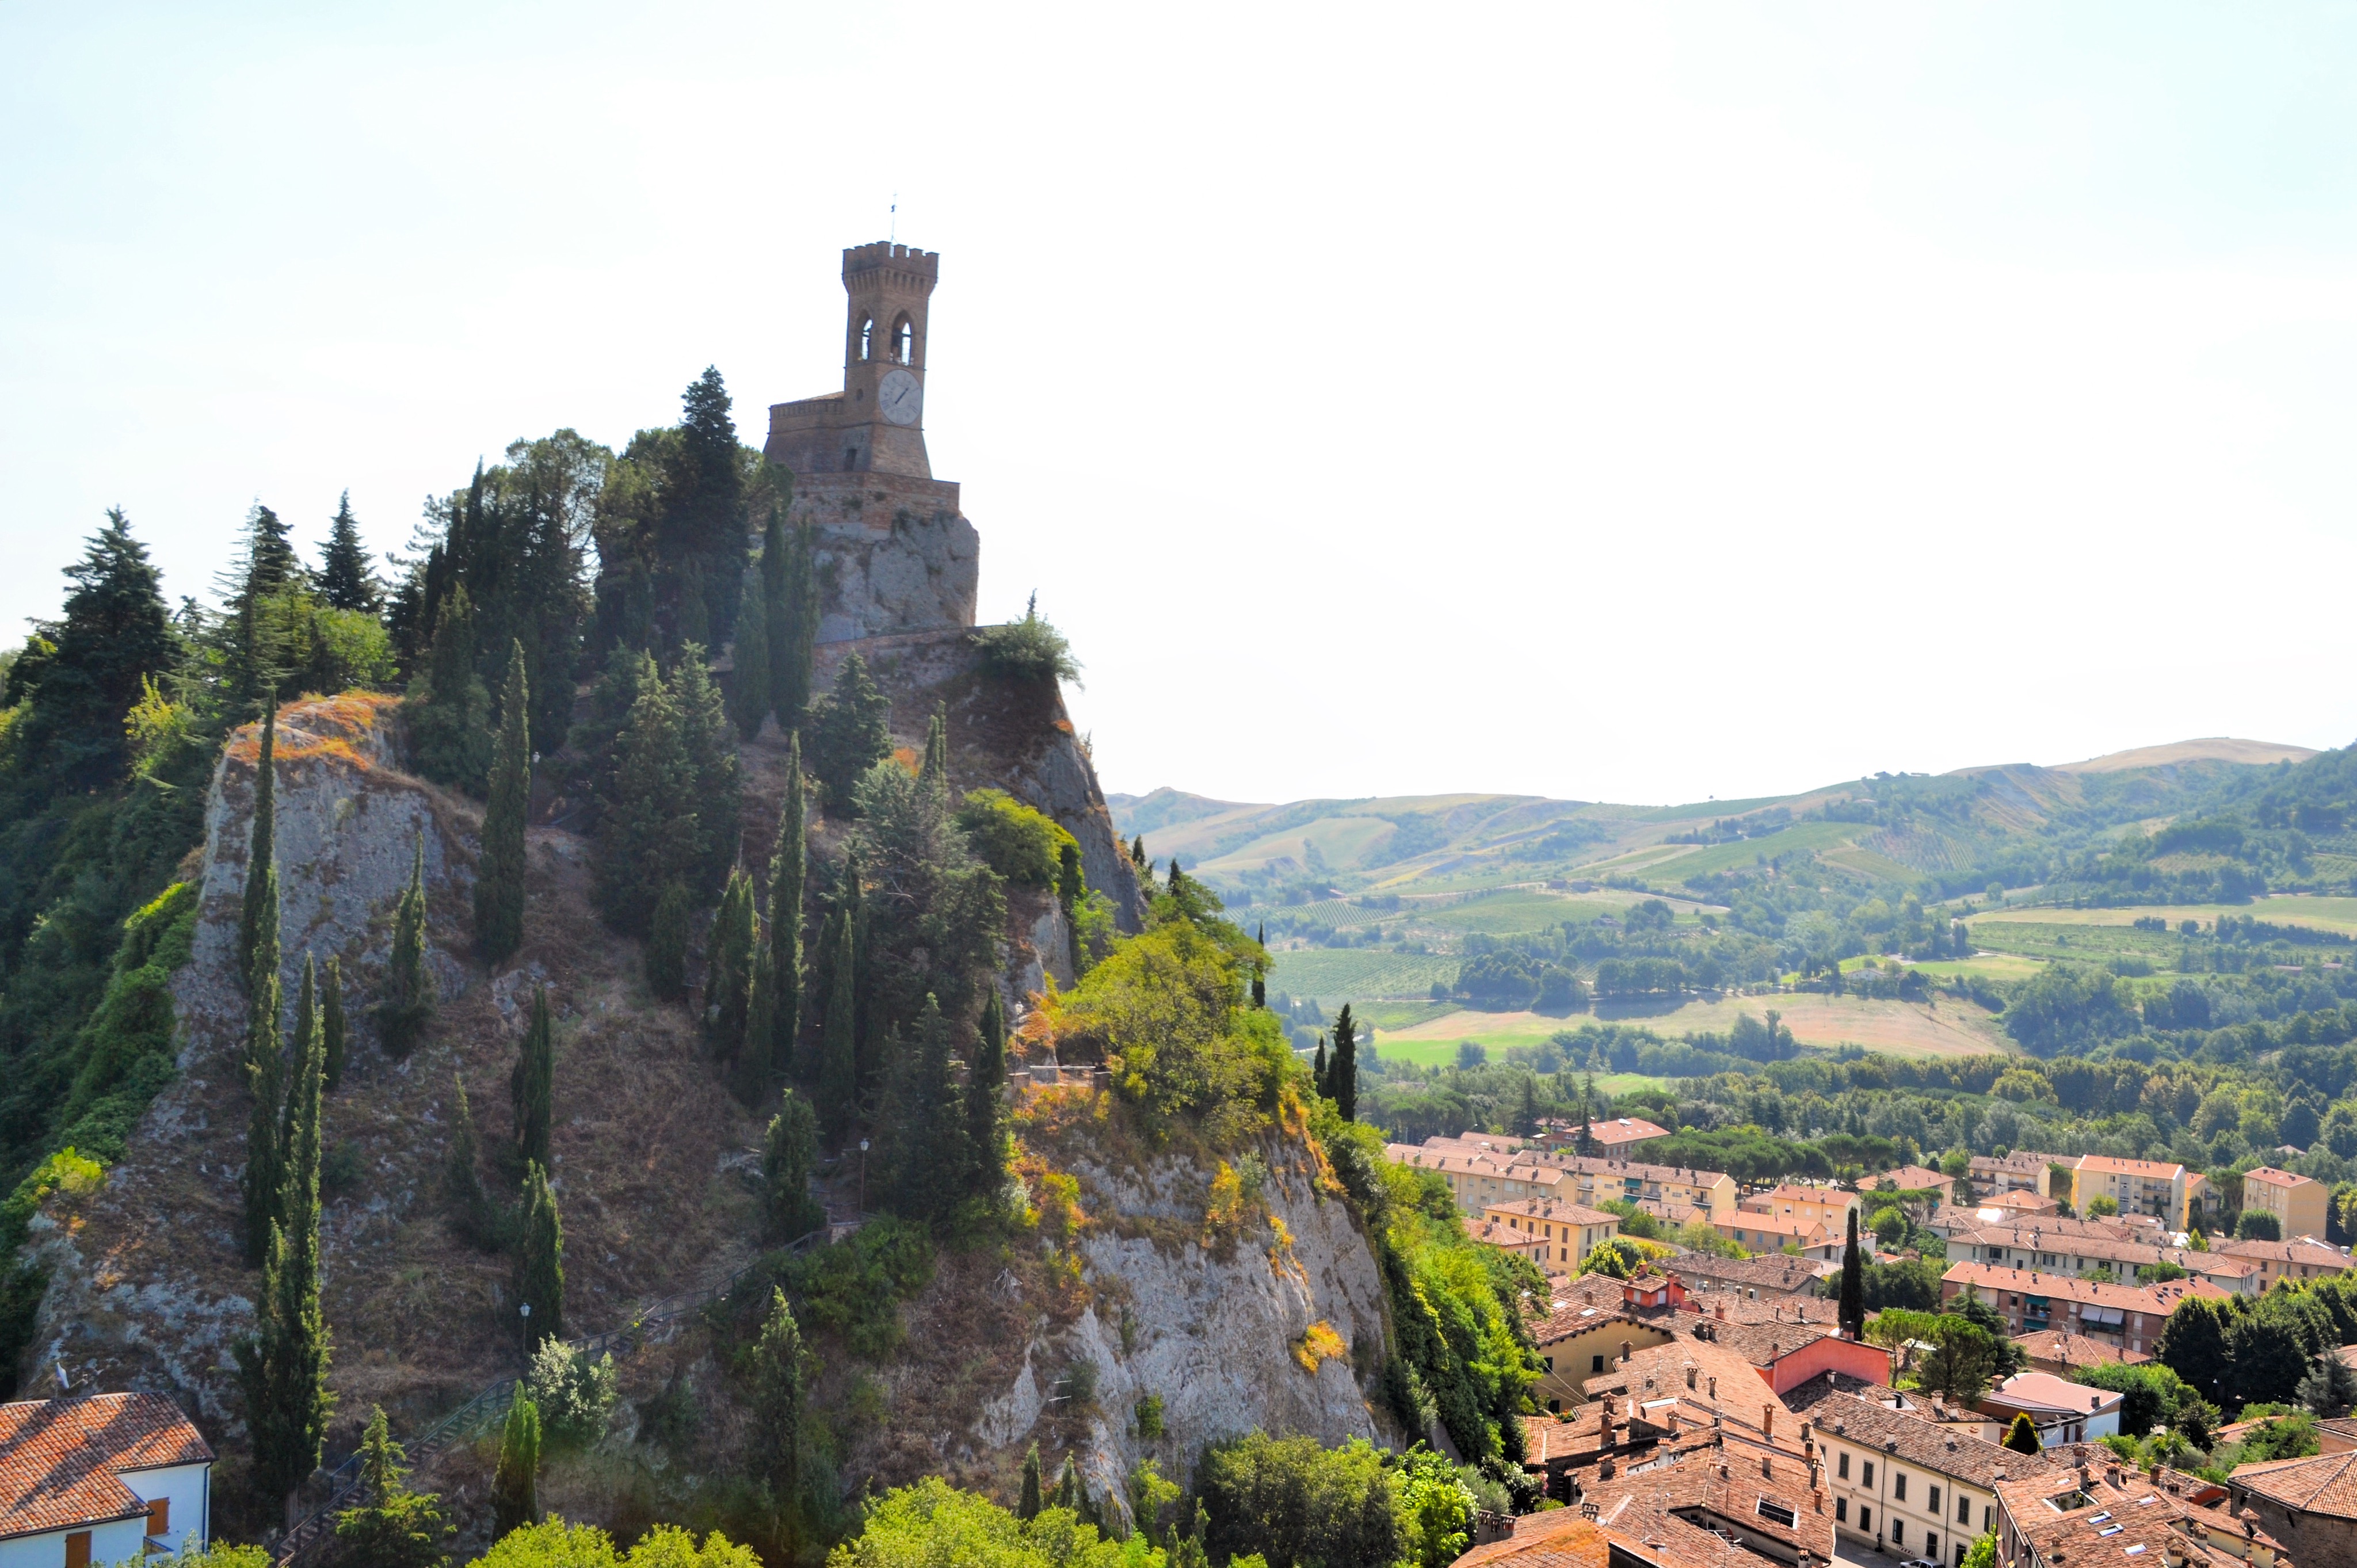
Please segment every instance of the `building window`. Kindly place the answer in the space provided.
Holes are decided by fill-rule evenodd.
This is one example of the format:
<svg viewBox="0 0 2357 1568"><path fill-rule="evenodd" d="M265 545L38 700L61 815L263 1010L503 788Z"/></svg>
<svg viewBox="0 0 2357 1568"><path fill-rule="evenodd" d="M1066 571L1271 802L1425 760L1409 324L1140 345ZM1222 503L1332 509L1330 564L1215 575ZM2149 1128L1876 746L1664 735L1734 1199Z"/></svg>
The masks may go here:
<svg viewBox="0 0 2357 1568"><path fill-rule="evenodd" d="M147 1506L147 1527L145 1532L150 1537L168 1537L170 1526L169 1501L168 1498L151 1500Z"/></svg>
<svg viewBox="0 0 2357 1568"><path fill-rule="evenodd" d="M1904 1520L1894 1517L1889 1525L1889 1540L1894 1546L1902 1546L1904 1540Z"/></svg>
<svg viewBox="0 0 2357 1568"><path fill-rule="evenodd" d="M1938 1552L1938 1537L1936 1531L1927 1531L1922 1553L1925 1557L1936 1559Z"/></svg>
<svg viewBox="0 0 2357 1568"><path fill-rule="evenodd" d="M1871 1531L1872 1527L1872 1512L1869 1507L1861 1506L1859 1512L1858 1529L1862 1532Z"/></svg>
<svg viewBox="0 0 2357 1568"><path fill-rule="evenodd" d="M1604 1369L1604 1358L1600 1353L1591 1357L1592 1373L1600 1374Z"/></svg>
<svg viewBox="0 0 2357 1568"><path fill-rule="evenodd" d="M1835 1520L1837 1523L1846 1523L1847 1519L1847 1498L1835 1498Z"/></svg>
<svg viewBox="0 0 2357 1568"><path fill-rule="evenodd" d="M1959 1494L1956 1505L1956 1522L1960 1524L1969 1526L1971 1507L1968 1498Z"/></svg>
<svg viewBox="0 0 2357 1568"><path fill-rule="evenodd" d="M87 1530L69 1533L65 1539L65 1568L89 1568L91 1556L91 1532Z"/></svg>
<svg viewBox="0 0 2357 1568"><path fill-rule="evenodd" d="M1903 1502L1907 1499L1907 1477L1903 1473L1894 1473L1893 1485L1896 1500Z"/></svg>
<svg viewBox="0 0 2357 1568"><path fill-rule="evenodd" d="M1862 1484L1867 1487L1872 1487L1875 1484L1875 1471L1873 1462L1867 1461L1862 1466Z"/></svg>
<svg viewBox="0 0 2357 1568"><path fill-rule="evenodd" d="M1839 1455L1837 1468L1837 1477L1845 1480L1849 1477L1851 1455L1846 1451Z"/></svg>
<svg viewBox="0 0 2357 1568"><path fill-rule="evenodd" d="M1983 1530L1984 1533L1993 1530L1993 1504L1987 1504L1983 1506Z"/></svg>
<svg viewBox="0 0 2357 1568"><path fill-rule="evenodd" d="M1928 1490L1927 1510L1936 1517L1941 1507L1941 1493L1938 1486L1931 1486Z"/></svg>

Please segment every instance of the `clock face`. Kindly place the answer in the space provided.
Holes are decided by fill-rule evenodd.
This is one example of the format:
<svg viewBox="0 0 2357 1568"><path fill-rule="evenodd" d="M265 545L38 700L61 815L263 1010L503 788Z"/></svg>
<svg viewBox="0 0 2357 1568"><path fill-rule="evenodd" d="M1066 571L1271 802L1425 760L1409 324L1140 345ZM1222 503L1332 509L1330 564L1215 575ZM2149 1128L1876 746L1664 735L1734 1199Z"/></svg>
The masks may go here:
<svg viewBox="0 0 2357 1568"><path fill-rule="evenodd" d="M914 425L920 418L921 396L920 385L916 377L907 370L896 368L886 374L878 385L878 405L885 417L893 424L903 426Z"/></svg>

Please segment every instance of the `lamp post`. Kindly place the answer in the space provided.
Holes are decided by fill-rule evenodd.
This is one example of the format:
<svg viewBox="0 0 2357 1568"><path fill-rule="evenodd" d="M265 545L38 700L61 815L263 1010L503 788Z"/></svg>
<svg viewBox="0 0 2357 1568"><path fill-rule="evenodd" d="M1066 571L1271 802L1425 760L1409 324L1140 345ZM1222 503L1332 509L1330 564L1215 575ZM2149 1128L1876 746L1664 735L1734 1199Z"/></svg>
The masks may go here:
<svg viewBox="0 0 2357 1568"><path fill-rule="evenodd" d="M866 1154L869 1148L869 1140L863 1138L859 1144L859 1150L862 1156L860 1169L858 1211L861 1216L865 1216L865 1179Z"/></svg>
<svg viewBox="0 0 2357 1568"><path fill-rule="evenodd" d="M519 1306L522 1326L524 1348L528 1358L532 1349L529 1323L532 1308L530 1302L524 1302Z"/></svg>

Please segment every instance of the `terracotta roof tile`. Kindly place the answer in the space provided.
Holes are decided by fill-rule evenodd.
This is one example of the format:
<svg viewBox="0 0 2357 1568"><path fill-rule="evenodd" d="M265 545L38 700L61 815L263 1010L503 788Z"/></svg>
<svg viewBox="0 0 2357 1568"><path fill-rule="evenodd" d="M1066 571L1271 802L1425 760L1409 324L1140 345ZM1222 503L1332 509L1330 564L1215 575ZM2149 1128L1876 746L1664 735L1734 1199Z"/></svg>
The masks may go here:
<svg viewBox="0 0 2357 1568"><path fill-rule="evenodd" d="M210 1461L214 1455L197 1430L168 1399L155 1393L128 1393L0 1404L0 1534L13 1535L81 1527L141 1515L146 1507L117 1477L121 1472Z"/></svg>
<svg viewBox="0 0 2357 1568"><path fill-rule="evenodd" d="M2240 1466L2231 1473L2232 1486L2300 1511L2357 1520L2357 1453L2343 1453Z"/></svg>

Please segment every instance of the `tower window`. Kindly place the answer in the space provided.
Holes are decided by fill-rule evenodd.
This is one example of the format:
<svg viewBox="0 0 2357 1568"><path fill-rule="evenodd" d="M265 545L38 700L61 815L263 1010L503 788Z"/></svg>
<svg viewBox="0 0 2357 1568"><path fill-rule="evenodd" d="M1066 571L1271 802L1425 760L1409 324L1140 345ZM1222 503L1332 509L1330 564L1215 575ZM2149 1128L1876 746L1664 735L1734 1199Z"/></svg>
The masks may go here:
<svg viewBox="0 0 2357 1568"><path fill-rule="evenodd" d="M858 358L863 361L872 359L872 341L875 324L871 317L863 316L858 328Z"/></svg>
<svg viewBox="0 0 2357 1568"><path fill-rule="evenodd" d="M891 357L896 363L905 364L911 363L913 345L913 328L909 317L903 313L896 321L891 335Z"/></svg>

